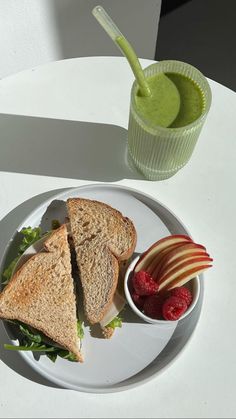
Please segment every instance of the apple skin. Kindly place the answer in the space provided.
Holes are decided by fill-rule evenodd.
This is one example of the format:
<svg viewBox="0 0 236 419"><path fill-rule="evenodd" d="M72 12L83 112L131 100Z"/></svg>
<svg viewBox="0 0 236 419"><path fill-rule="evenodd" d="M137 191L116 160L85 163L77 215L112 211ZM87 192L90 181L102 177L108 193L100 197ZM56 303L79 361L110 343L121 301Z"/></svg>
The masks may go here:
<svg viewBox="0 0 236 419"><path fill-rule="evenodd" d="M176 287L182 286L196 276L212 266L211 264L212 260L207 252L205 247L199 244L194 243L190 237L185 235L171 235L161 239L148 248L140 257L134 268L134 273L144 270L148 272L159 284L159 291L165 291Z"/></svg>
<svg viewBox="0 0 236 419"><path fill-rule="evenodd" d="M158 276L158 280L160 284L165 281L170 279L173 275L176 277L180 271L185 271L189 269L190 269L191 265L195 265L203 262L206 264L212 262L212 259L209 257L204 255L203 257L195 257L183 262L179 265L176 268L174 265L173 269L170 270L172 271L163 270L163 274L160 276Z"/></svg>
<svg viewBox="0 0 236 419"><path fill-rule="evenodd" d="M183 246L186 242L185 241L181 241L181 242L173 244L162 250L157 254L153 256L153 258L145 270L155 279L156 275L156 270L162 262L162 261L171 251Z"/></svg>
<svg viewBox="0 0 236 419"><path fill-rule="evenodd" d="M134 268L134 272L137 272L141 270L146 270L148 266L149 266L153 259L158 253L172 245L175 244L182 242L192 242L191 238L185 235L172 235L161 239L153 244L153 245L142 254L135 267Z"/></svg>
<svg viewBox="0 0 236 419"><path fill-rule="evenodd" d="M170 290L173 288L180 287L182 286L198 275L199 275L209 268L213 266L211 265L203 265L200 267L196 267L191 270L184 273L178 277L173 281L165 286L161 287L160 285L159 289L163 292L165 292Z"/></svg>
<svg viewBox="0 0 236 419"><path fill-rule="evenodd" d="M183 263L194 259L203 258L207 258L210 256L206 253L202 252L198 252L194 253L188 253L177 258L170 263L168 264L163 265L163 266L158 272L157 278L161 278L165 272L165 275L173 269L176 268Z"/></svg>
<svg viewBox="0 0 236 419"><path fill-rule="evenodd" d="M209 253L206 253L206 248L202 245L191 242L189 243L184 243L183 245L173 249L172 251L168 252L162 260L158 262L158 267L156 267L155 274L156 277L162 275L163 270L167 268L167 266L172 268L174 265L175 260L176 264L185 258L190 258L190 256L195 257L195 255L201 256L205 256L209 257Z"/></svg>
<svg viewBox="0 0 236 419"><path fill-rule="evenodd" d="M189 274L194 273L203 269L210 267L209 263L211 263L212 259L208 257L200 257L198 258L193 258L186 261L170 271L165 274L165 270L162 276L158 277L159 287L159 291L164 289L168 290L177 286L181 286L189 280L190 280ZM184 277L188 277L188 280L182 283L182 280L186 278Z"/></svg>

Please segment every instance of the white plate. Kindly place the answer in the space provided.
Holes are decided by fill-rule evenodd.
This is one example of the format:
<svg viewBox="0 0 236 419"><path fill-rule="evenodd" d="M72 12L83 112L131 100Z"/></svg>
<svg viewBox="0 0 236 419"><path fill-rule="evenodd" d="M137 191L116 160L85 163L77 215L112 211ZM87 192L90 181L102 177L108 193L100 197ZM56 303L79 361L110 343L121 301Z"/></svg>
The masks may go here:
<svg viewBox="0 0 236 419"><path fill-rule="evenodd" d="M144 323L140 318L135 316L127 305L124 313L122 329L117 329L112 339L106 340L92 336L88 327L85 328L85 337L83 341L83 351L85 360L83 364L71 363L59 358L54 365L46 356L41 356L39 360L35 359L31 352L21 352L20 354L28 364L40 374L52 382L62 387L81 391L102 393L123 390L142 383L159 373L175 359L190 337L196 325L201 309L203 290L201 286L199 302L193 312L182 321L162 326ZM130 188L101 184L81 187L64 192L45 202L34 210L19 226L18 231L27 226L41 226L43 231L50 229L52 219L57 219L63 223L66 215L65 202L67 198L79 196L102 201L118 209L126 216L132 219L136 227L138 239L135 254L142 252L154 242L161 238L170 234L190 234L178 218L165 207L157 201L144 194ZM13 239L11 246L11 251L17 238Z"/></svg>

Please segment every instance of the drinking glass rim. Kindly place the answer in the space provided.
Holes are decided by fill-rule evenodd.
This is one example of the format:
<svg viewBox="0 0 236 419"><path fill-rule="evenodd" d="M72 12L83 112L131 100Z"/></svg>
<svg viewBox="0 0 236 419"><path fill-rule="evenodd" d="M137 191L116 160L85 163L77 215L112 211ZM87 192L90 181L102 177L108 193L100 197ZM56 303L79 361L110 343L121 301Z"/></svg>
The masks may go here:
<svg viewBox="0 0 236 419"><path fill-rule="evenodd" d="M201 123L206 117L210 109L212 98L212 94L210 86L206 77L195 67L190 64L186 63L182 61L174 60L165 60L157 62L151 64L145 68L144 67L144 72L152 67L156 67L158 64L162 65L175 64L180 65L186 68L190 69L196 74L205 82L208 95L207 101L205 93L201 90L203 92L205 99L205 107L203 111L199 117L189 124L185 125L181 127L164 127L152 124L146 119L141 116L137 109L135 101L135 95L138 85L136 79L133 83L131 90L131 103L133 108L136 112L136 115L142 124L146 125L150 131L156 131L160 132L161 131L166 133L175 132L180 132L184 130L190 130L201 124ZM175 73L183 74L182 73L175 70ZM161 70L160 73L165 71ZM192 81L196 82L193 78ZM200 87L198 83L196 84Z"/></svg>

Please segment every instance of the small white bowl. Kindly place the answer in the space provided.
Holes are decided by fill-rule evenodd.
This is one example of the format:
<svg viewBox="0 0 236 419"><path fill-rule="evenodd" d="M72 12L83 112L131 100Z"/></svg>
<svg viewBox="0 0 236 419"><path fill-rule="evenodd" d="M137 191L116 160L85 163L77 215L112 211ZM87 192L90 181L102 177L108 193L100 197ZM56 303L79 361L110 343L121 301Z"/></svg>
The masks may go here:
<svg viewBox="0 0 236 419"><path fill-rule="evenodd" d="M133 270L135 266L141 255L133 260L129 266L126 272L124 280L124 289L126 298L129 305L132 309L140 318L149 323L158 324L166 324L170 323L173 324L173 321L161 320L154 319L147 316L141 311L137 307L133 301L129 289L129 284L132 278L133 274ZM193 299L191 304L185 312L178 320L178 321L183 319L190 314L196 305L199 297L200 291L200 286L199 277L197 276L184 285L184 286L188 287L192 293Z"/></svg>

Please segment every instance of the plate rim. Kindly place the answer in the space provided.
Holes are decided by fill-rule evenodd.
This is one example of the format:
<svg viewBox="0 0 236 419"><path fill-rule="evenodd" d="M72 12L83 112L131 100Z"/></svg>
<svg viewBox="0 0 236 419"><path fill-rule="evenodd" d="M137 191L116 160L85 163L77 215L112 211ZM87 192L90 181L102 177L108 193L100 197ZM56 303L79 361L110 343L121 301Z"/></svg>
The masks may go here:
<svg viewBox="0 0 236 419"><path fill-rule="evenodd" d="M163 373L179 358L191 341L202 313L202 301L198 316L194 328L189 336L187 341L174 357L164 366L160 370L151 372L148 376L139 380L134 383L124 384L119 383L106 386L97 387L76 385L70 384L49 374L45 371L40 369L35 363L33 359L29 358L23 351L19 353L26 363L35 371L49 381L57 385L61 388L73 390L85 393L102 394L119 392L129 390L139 386L141 386ZM43 207L58 198L62 198L62 196L71 192L79 191L84 189L103 188L105 189L109 188L128 192L130 194L138 194L152 201L156 204L163 208L165 212L169 213L181 226L187 235L192 236L188 229L179 217L166 205L151 195L138 189L124 185L94 182L96 183L85 184L78 186L67 188L63 191L55 194L45 200L31 211L28 214L17 227L14 233L8 242L0 260L0 271L2 271L3 264L10 245L14 239L16 233L20 230L27 220ZM202 294L202 300L204 296L204 286L203 281L200 281L200 291Z"/></svg>

